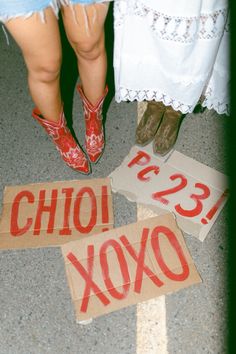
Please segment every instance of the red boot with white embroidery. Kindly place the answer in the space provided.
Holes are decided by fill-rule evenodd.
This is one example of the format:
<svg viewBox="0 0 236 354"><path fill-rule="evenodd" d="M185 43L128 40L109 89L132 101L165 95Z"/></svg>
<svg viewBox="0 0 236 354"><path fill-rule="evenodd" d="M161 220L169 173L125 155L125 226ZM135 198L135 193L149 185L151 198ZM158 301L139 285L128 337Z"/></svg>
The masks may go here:
<svg viewBox="0 0 236 354"><path fill-rule="evenodd" d="M90 174L90 168L88 160L86 156L73 137L68 127L67 128L65 117L63 112L61 113L60 118L58 122L54 122L44 119L39 110L36 107L31 114L45 130L49 135L52 139L57 149L60 153L62 158L66 163L70 167L81 173L86 174Z"/></svg>
<svg viewBox="0 0 236 354"><path fill-rule="evenodd" d="M87 154L91 162L94 163L98 162L98 161L101 156L104 149L105 143L103 125L102 118L103 120L102 113L102 109L103 103L108 91L107 85L102 96L94 106L91 104L84 94L81 86L78 84L77 88L83 103L85 122L86 127L85 144Z"/></svg>

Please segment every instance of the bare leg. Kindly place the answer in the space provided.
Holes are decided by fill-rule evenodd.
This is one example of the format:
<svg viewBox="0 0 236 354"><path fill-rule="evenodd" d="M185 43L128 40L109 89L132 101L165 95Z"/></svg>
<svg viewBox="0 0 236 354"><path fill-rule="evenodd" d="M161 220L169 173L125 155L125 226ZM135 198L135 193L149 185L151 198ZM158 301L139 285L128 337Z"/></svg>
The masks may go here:
<svg viewBox="0 0 236 354"><path fill-rule="evenodd" d="M84 94L93 105L95 105L104 92L107 67L107 62L104 39L104 24L108 9L108 4L98 4L83 6L78 4L73 6L73 9L68 6L64 6L62 9L63 20L68 39L76 54L78 62L78 68L79 72Z"/></svg>
<svg viewBox="0 0 236 354"><path fill-rule="evenodd" d="M7 28L14 38L21 49L28 71L28 82L31 95L34 102L46 119L53 121L58 121L62 106L59 82L61 59L61 47L60 38L57 20L51 8L45 10L46 21L44 24L36 13L27 19L19 18L10 20L6 25Z"/></svg>

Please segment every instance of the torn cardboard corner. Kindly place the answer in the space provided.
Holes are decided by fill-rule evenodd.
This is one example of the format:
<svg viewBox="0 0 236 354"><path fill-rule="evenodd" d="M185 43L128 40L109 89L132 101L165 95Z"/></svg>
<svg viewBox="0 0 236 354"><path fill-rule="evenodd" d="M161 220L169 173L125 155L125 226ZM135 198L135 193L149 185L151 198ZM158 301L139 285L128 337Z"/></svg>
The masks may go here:
<svg viewBox="0 0 236 354"><path fill-rule="evenodd" d="M72 240L75 240L88 235L102 232L113 228L113 218L112 199L110 181L109 177L104 179L77 180L46 183L42 183L19 186L6 187L4 193L3 210L0 222L0 249L33 248L60 245Z"/></svg>
<svg viewBox="0 0 236 354"><path fill-rule="evenodd" d="M87 319L97 317L142 301L146 300L187 287L193 284L202 282L186 246L182 233L178 228L173 214L169 214L148 219L132 224L105 232L101 234L70 242L61 247L65 263L67 277L73 302L75 306L77 321L83 321Z"/></svg>
<svg viewBox="0 0 236 354"><path fill-rule="evenodd" d="M176 151L173 152L166 161L163 160L153 154L149 147L141 148L134 146L119 167L110 174L112 181L112 188L114 192L118 192L124 195L129 200L146 205L159 215L169 212L174 212L176 216L178 224L183 231L197 237L202 241L204 240L227 200L228 194L228 186L227 177L223 174L203 164Z"/></svg>

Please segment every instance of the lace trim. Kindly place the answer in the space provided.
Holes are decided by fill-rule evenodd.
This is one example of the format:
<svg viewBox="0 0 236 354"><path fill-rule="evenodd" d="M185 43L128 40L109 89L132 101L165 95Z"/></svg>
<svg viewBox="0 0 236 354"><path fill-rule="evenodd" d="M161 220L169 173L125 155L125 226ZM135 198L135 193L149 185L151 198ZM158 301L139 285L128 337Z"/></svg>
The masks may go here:
<svg viewBox="0 0 236 354"><path fill-rule="evenodd" d="M122 101L129 101L133 102L135 100L139 102L145 101L150 101L152 100L160 102L167 106L171 106L175 111L180 110L183 114L192 113L197 103L191 105L187 105L177 100L172 98L168 95L156 90L134 90L121 87L116 91L116 100L118 103ZM224 102L220 102L212 97L212 90L209 88L206 92L202 104L203 107L207 107L209 109L214 109L219 114L225 114L229 115L229 104Z"/></svg>
<svg viewBox="0 0 236 354"><path fill-rule="evenodd" d="M160 101L167 106L172 106L172 108L176 110L180 110L183 114L192 112L195 106L196 105L187 105L179 101L172 98L171 97L156 90L134 90L121 87L117 90L116 94L116 98L115 96L117 102L126 101L130 101L132 102L136 100L136 101L141 102L146 100L149 101L153 100L156 101Z"/></svg>
<svg viewBox="0 0 236 354"><path fill-rule="evenodd" d="M140 2L140 0L136 0L133 6L132 13L138 17L147 18L149 24L152 31L161 39L185 43L190 43L197 39L212 39L217 37L221 37L224 31L229 32L229 22L228 9L226 8L220 9L212 13L202 14L199 16L193 17L171 16L157 11ZM122 25L127 14L127 4L122 1L115 3L115 26L118 27Z"/></svg>
<svg viewBox="0 0 236 354"><path fill-rule="evenodd" d="M202 103L202 104L203 107L207 107L210 111L210 109L214 109L218 114L225 114L229 116L230 114L230 108L229 103L224 102L220 102L217 98L214 98L212 90L209 86L207 90L205 93L205 98Z"/></svg>

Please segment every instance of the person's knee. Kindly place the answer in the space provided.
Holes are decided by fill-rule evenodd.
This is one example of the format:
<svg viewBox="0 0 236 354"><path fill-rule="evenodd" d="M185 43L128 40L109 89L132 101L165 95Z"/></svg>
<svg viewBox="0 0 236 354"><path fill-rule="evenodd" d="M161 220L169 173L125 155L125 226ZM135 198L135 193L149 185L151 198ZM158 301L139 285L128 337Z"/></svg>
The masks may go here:
<svg viewBox="0 0 236 354"><path fill-rule="evenodd" d="M73 42L73 46L75 50L75 52L78 58L81 58L87 60L96 60L99 56L103 54L105 50L104 40L103 35L99 38L96 38L92 36L90 38L89 36L80 40L75 41Z"/></svg>
<svg viewBox="0 0 236 354"><path fill-rule="evenodd" d="M51 59L47 58L33 65L29 65L28 67L29 75L34 79L41 82L48 83L52 82L58 79L60 75L61 63L61 57Z"/></svg>

